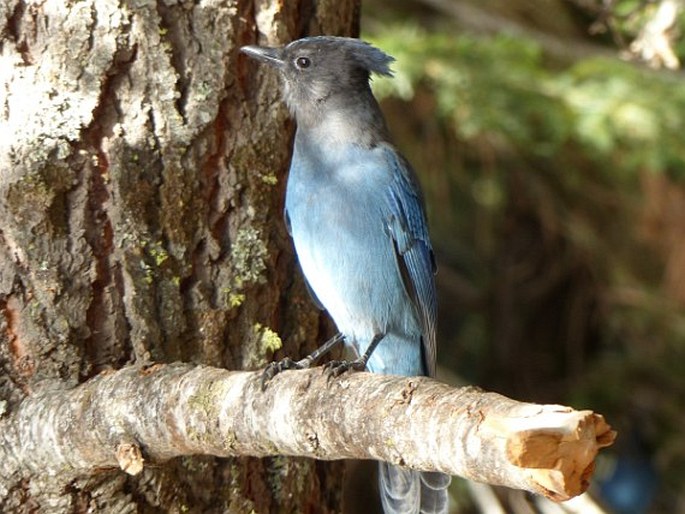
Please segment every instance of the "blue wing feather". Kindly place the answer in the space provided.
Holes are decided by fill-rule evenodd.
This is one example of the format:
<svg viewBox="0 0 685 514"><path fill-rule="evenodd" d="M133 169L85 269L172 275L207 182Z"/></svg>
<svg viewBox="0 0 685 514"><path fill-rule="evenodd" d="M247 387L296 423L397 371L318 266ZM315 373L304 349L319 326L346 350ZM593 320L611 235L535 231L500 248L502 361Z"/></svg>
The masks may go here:
<svg viewBox="0 0 685 514"><path fill-rule="evenodd" d="M436 294L434 280L435 262L429 236L423 204L413 171L409 164L389 146L386 153L395 171L387 196L387 205L389 209L387 227L394 241L399 265L405 283L405 287L417 310L423 329L423 342L424 367L427 375L435 376L435 335L437 312Z"/></svg>

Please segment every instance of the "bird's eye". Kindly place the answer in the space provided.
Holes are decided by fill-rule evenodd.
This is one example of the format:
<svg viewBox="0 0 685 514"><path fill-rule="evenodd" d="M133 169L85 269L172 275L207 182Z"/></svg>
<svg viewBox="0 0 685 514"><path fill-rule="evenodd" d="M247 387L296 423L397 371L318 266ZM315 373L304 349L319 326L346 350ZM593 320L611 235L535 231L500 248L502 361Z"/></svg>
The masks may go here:
<svg viewBox="0 0 685 514"><path fill-rule="evenodd" d="M311 61L309 58L305 57L298 57L295 62L296 66L301 69L303 69L307 68L311 65Z"/></svg>

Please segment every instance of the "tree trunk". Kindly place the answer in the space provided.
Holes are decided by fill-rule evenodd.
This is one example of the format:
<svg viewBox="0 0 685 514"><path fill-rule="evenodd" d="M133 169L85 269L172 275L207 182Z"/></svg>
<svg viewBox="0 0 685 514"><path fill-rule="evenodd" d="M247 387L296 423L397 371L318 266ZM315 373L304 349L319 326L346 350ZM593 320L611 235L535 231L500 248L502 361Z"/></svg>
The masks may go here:
<svg viewBox="0 0 685 514"><path fill-rule="evenodd" d="M244 43L280 44L309 33L357 35L359 0L280 2L87 0L79 2L9 0L0 5L0 310L0 415L9 413L24 398L42 390L71 387L98 374L132 363L183 361L235 369L255 369L263 366L282 345L288 355L304 354L325 337L320 318L307 299L280 215L293 126L281 101L276 75L253 65L237 51ZM106 470L65 482L64 476L0 477L0 512L339 512L342 464L302 459L193 457L176 459L157 467L146 466L135 478L117 470Z"/></svg>

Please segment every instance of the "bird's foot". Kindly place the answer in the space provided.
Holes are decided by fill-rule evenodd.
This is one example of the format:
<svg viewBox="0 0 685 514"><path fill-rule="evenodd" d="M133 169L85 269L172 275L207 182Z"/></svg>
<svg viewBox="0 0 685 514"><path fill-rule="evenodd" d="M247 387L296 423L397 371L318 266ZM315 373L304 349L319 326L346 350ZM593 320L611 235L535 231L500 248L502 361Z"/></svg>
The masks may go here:
<svg viewBox="0 0 685 514"><path fill-rule="evenodd" d="M329 381L349 371L364 371L366 368L366 361L360 358L352 361L344 360L335 360L327 362L324 366L324 373L326 373Z"/></svg>
<svg viewBox="0 0 685 514"><path fill-rule="evenodd" d="M307 359L303 359L299 361L293 361L291 358L287 357L281 360L269 363L262 373L261 384L262 391L266 390L267 387L270 380L283 371L288 370L297 370L309 368L310 361Z"/></svg>

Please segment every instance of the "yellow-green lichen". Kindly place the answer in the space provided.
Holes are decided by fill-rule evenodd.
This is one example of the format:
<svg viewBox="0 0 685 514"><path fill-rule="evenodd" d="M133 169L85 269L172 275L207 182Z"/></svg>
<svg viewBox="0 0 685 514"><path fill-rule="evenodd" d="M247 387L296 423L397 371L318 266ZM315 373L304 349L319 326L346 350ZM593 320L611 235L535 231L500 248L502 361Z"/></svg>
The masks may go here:
<svg viewBox="0 0 685 514"><path fill-rule="evenodd" d="M252 328L250 336L251 336L244 346L244 351L242 361L242 365L243 369L252 369L264 366L274 352L282 347L282 341L279 335L271 329L259 323L255 323Z"/></svg>
<svg viewBox="0 0 685 514"><path fill-rule="evenodd" d="M143 272L143 282L148 285L153 284L159 268L169 259L169 255L162 243L157 241L153 242L142 240L140 235L136 234L123 234L122 239L133 253L142 257L139 262L140 268ZM180 278L179 278L176 285L180 284Z"/></svg>
<svg viewBox="0 0 685 514"><path fill-rule="evenodd" d="M255 283L264 281L263 273L267 267L265 262L268 252L266 244L261 238L261 234L257 229L248 226L240 229L237 234L232 246L231 257L235 273L234 277L234 285L238 290L248 283Z"/></svg>
<svg viewBox="0 0 685 514"><path fill-rule="evenodd" d="M189 397L188 402L189 406L200 411L209 418L215 419L218 417L221 401L226 394L227 390L227 384L223 381L217 381L210 384L197 390L195 394Z"/></svg>
<svg viewBox="0 0 685 514"><path fill-rule="evenodd" d="M208 414L215 409L212 405L212 398L213 398L208 389L203 387L204 388L199 389L196 393L189 397L188 402L188 407L201 411L206 414Z"/></svg>
<svg viewBox="0 0 685 514"><path fill-rule="evenodd" d="M158 267L162 265L169 257L168 253L163 247L161 242L150 243L146 248L148 253L153 259L155 263Z"/></svg>
<svg viewBox="0 0 685 514"><path fill-rule="evenodd" d="M283 347L282 341L279 335L268 327L263 326L259 323L256 323L253 328L254 332L258 337L259 349L263 355L271 354Z"/></svg>
<svg viewBox="0 0 685 514"><path fill-rule="evenodd" d="M272 186L276 185L278 183L278 179L275 174L267 174L265 175L261 175L261 180L265 183Z"/></svg>
<svg viewBox="0 0 685 514"><path fill-rule="evenodd" d="M240 306L245 300L245 294L239 293L229 293L229 306L232 308L236 308Z"/></svg>

